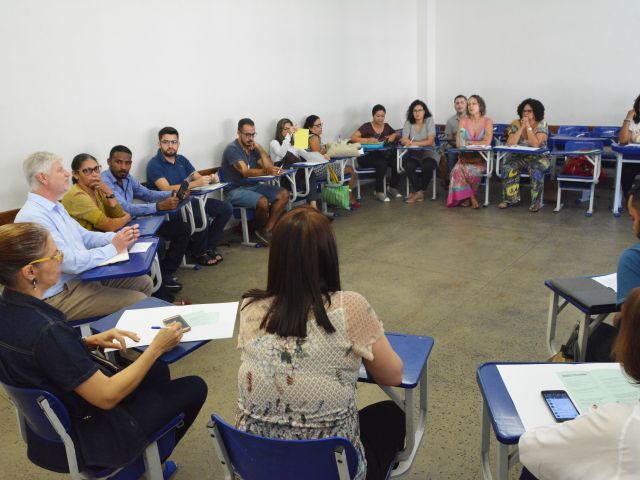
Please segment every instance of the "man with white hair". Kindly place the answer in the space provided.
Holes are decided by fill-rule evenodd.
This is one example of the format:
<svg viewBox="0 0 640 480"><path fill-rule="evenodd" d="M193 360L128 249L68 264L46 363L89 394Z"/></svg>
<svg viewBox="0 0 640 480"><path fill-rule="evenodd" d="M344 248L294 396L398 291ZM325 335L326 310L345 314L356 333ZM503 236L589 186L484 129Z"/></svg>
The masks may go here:
<svg viewBox="0 0 640 480"><path fill-rule="evenodd" d="M74 320L106 315L144 299L152 293L152 281L148 275L102 281L83 282L80 277L83 272L97 266L125 249L140 236L137 227L125 227L118 232L101 233L86 230L72 218L58 200L69 188L69 173L64 169L59 156L49 152L36 152L28 157L23 164L24 173L31 189L26 202L16 216L15 222L33 222L44 226L50 233L58 248L64 254L59 281L44 293L44 301L65 313L69 320Z"/></svg>

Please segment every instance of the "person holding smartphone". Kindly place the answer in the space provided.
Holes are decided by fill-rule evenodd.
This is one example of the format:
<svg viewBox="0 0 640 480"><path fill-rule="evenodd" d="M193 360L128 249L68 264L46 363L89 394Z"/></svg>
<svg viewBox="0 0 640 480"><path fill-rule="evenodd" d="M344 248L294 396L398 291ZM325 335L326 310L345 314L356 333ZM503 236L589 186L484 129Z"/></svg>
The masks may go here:
<svg viewBox="0 0 640 480"><path fill-rule="evenodd" d="M628 405L615 403L594 407L573 420L525 432L519 439L519 454L521 462L526 467L520 479L572 480L583 479L595 480L637 479L640 469L640 403ZM640 383L640 298L640 288L635 288L623 304L620 331L613 348L614 356L629 377L629 382Z"/></svg>

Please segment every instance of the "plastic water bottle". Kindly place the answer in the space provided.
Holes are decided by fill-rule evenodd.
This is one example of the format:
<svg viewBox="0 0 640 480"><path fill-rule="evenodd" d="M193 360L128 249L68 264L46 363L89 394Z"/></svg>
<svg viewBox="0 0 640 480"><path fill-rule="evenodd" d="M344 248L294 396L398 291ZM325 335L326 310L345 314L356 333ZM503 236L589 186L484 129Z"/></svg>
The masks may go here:
<svg viewBox="0 0 640 480"><path fill-rule="evenodd" d="M459 133L459 147L461 148L465 148L466 146L466 132L464 128L460 128Z"/></svg>

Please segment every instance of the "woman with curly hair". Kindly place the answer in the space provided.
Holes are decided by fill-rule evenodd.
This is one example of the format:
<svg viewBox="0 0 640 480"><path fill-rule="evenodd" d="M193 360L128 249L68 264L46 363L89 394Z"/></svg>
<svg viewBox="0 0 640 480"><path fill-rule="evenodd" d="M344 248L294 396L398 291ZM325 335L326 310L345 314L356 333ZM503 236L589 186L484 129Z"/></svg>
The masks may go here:
<svg viewBox="0 0 640 480"><path fill-rule="evenodd" d="M531 204L529 208L530 213L539 211L542 205L542 197L544 186L544 175L552 162L549 153L541 155L523 154L510 154L506 158L502 174L503 181L502 188L502 201L498 206L503 209L513 206L520 202L520 170L527 170L530 177L531 187ZM548 127L544 117L545 110L543 104L536 99L528 98L521 102L517 108L518 118L509 124L507 146L518 145L539 148L546 148L548 136Z"/></svg>
<svg viewBox="0 0 640 480"><path fill-rule="evenodd" d="M401 140L401 144L406 147L429 147L435 145L436 129L434 119L425 102L415 99L410 105L406 114L406 121L403 127ZM425 150L407 151L404 158L404 166L413 191L404 201L410 204L424 201L424 193L438 164L438 157L435 151ZM416 172L420 166L421 172Z"/></svg>

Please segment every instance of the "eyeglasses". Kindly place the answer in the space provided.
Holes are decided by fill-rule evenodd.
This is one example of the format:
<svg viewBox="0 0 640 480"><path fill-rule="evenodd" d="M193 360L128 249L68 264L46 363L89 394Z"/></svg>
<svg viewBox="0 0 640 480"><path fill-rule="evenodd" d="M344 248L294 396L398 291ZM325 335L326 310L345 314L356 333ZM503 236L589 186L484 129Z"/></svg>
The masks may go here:
<svg viewBox="0 0 640 480"><path fill-rule="evenodd" d="M36 264L51 260L56 260L59 265L63 262L64 256L63 252L60 250L56 250L54 255L53 256L41 258L33 261L27 264L27 266Z"/></svg>
<svg viewBox="0 0 640 480"><path fill-rule="evenodd" d="M95 173L100 173L101 169L101 166L99 165L95 166L97 167L89 168L84 168L79 171L85 175L89 175Z"/></svg>
<svg viewBox="0 0 640 480"><path fill-rule="evenodd" d="M249 133L241 132L241 135L247 138L255 138L257 135L257 133Z"/></svg>
<svg viewBox="0 0 640 480"><path fill-rule="evenodd" d="M170 145L174 146L178 144L180 142L177 140L162 140L159 142L163 145Z"/></svg>
<svg viewBox="0 0 640 480"><path fill-rule="evenodd" d="M414 114L415 113L423 112L426 111L422 108L416 108L412 110Z"/></svg>

